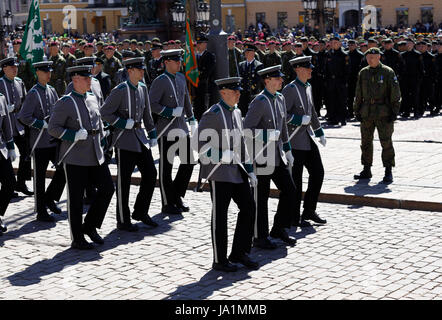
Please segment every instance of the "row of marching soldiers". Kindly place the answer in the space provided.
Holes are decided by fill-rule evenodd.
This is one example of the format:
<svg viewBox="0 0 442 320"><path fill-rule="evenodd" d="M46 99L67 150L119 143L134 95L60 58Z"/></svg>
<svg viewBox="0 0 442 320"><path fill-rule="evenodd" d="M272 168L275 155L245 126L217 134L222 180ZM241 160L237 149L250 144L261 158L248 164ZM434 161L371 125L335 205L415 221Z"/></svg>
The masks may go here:
<svg viewBox="0 0 442 320"><path fill-rule="evenodd" d="M144 57L129 58L123 61L128 78L113 89L105 100L101 94L99 81L92 77L95 58L86 57L77 60L77 65L67 68L71 81L66 94L59 98L55 89L48 83L51 76L53 61L45 61L33 64L37 75L37 83L27 94L20 79L15 77L17 70L17 58L8 58L0 61L5 75L1 81L6 90L0 95L1 205L0 217L4 215L14 191L14 175L12 164L16 157L14 145L18 142L15 132L27 127L30 132L31 157L34 163L34 185L35 209L38 220L48 222L55 221L46 208L57 214L62 213L57 205L66 184L68 201L67 205L72 247L78 249L92 249L94 245L86 240L85 234L95 243L103 244L104 240L98 233L115 190L105 155L114 148L118 168L116 188L117 198L116 213L117 229L135 233L139 228L131 221L136 220L153 227L158 224L150 218L149 210L157 175L151 149L159 145L159 180L163 214L181 214L191 209L183 202L195 162L191 148L191 137L197 137L202 179L210 183L212 204L212 237L214 257L213 268L224 271L236 271L236 262L254 270L259 265L249 257L251 246L271 250L278 246L270 237L281 240L292 247L297 241L288 235L287 229L293 226L306 226L308 219L320 224L326 223L315 211L324 173L320 155L312 134L325 146L326 140L314 108L309 81L312 71L311 57L297 57L290 62L298 77L282 89L283 80L280 65L260 70L259 75L263 80L265 88L251 103L244 120L237 106L241 93L241 78L237 77L216 80L221 99L203 114L199 126L194 116L184 75L181 73L183 49L161 51L165 72L152 82L150 89L142 82L145 70ZM231 253L227 258L227 212L231 198L237 203L240 210ZM279 201L272 228L269 233L268 202L271 180L280 190ZM141 175L141 182L133 209L129 209L129 193L131 177L136 165ZM302 171L305 165L310 175L301 216ZM82 219L85 189L93 189L96 196ZM48 187L44 187L48 162L55 164L56 171ZM176 176L172 179L173 157L179 153L181 161ZM220 139L202 139L205 129L214 130ZM253 149L243 132L250 129ZM258 155L272 160L259 164ZM238 140L240 146L244 146L244 152L237 154ZM1 222L1 232L6 232L6 226Z"/></svg>

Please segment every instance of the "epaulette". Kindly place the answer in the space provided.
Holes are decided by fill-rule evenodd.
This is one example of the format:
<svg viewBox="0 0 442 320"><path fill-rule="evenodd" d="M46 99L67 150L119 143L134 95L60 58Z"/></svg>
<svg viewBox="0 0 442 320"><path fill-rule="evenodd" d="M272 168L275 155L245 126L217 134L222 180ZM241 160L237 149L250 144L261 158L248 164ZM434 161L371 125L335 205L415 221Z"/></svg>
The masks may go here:
<svg viewBox="0 0 442 320"><path fill-rule="evenodd" d="M18 80L22 82L22 79L18 77L15 77L15 80Z"/></svg>
<svg viewBox="0 0 442 320"><path fill-rule="evenodd" d="M142 87L146 87L145 83L141 81L139 81L139 85L144 86Z"/></svg>
<svg viewBox="0 0 442 320"><path fill-rule="evenodd" d="M124 82L122 83L120 83L117 87L118 89L122 89L126 88L126 83Z"/></svg>
<svg viewBox="0 0 442 320"><path fill-rule="evenodd" d="M218 106L214 108L213 111L216 115L217 114L220 112L220 107Z"/></svg>
<svg viewBox="0 0 442 320"><path fill-rule="evenodd" d="M290 83L289 86L290 88L294 88L296 86L292 83Z"/></svg>
<svg viewBox="0 0 442 320"><path fill-rule="evenodd" d="M65 95L59 99L63 101L69 98L69 96L68 95Z"/></svg>
<svg viewBox="0 0 442 320"><path fill-rule="evenodd" d="M87 95L94 95L93 92L89 92L88 90Z"/></svg>
<svg viewBox="0 0 442 320"><path fill-rule="evenodd" d="M261 95L260 97L259 95L259 100L262 101L266 100L265 99L265 97Z"/></svg>
<svg viewBox="0 0 442 320"><path fill-rule="evenodd" d="M3 96L4 96L0 91L0 97Z"/></svg>

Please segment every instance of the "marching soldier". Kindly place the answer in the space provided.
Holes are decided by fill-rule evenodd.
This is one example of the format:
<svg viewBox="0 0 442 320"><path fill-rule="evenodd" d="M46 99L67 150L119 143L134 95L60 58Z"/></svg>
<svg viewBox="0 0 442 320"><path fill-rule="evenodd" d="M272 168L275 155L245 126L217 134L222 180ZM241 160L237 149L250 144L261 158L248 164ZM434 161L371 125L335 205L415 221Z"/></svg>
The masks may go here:
<svg viewBox="0 0 442 320"><path fill-rule="evenodd" d="M64 95L66 88L66 81L67 76L66 69L66 61L59 52L59 45L57 41L52 41L50 44L50 56L49 60L53 62L52 66L53 72L51 72L51 79L49 84L56 89L58 96Z"/></svg>
<svg viewBox="0 0 442 320"><path fill-rule="evenodd" d="M52 67L52 61L44 61L33 64L37 75L37 83L28 93L18 116L20 121L30 127L30 134L31 156L33 157L34 179L34 207L38 221L51 222L55 221L54 217L50 216L45 208L47 207L56 214L61 214L61 209L54 203L60 200L65 184L65 176L62 167L57 167L54 175L48 187L45 187L46 171L50 160L55 165L57 161L57 142L47 133L48 122L53 111L54 106L58 99L58 96L54 88L48 84L51 76Z"/></svg>
<svg viewBox="0 0 442 320"><path fill-rule="evenodd" d="M141 175L141 183L132 214L132 218L154 227L158 226L150 217L148 213L156 181L157 173L150 148L157 144L155 126L152 118L147 86L142 82L145 68L144 57L135 57L123 62L129 73L129 79L114 88L101 109L102 118L114 127L112 143L116 149L118 165L117 210L117 229L133 232L138 230L137 226L131 223L129 204L129 192L132 173L136 165ZM142 121L148 134L149 141L141 127Z"/></svg>
<svg viewBox="0 0 442 320"><path fill-rule="evenodd" d="M314 67L311 63L311 56L294 58L290 61L298 77L283 89L282 93L285 99L287 109L288 129L289 136L293 136L290 140L294 162L292 170L292 177L296 187L296 195L292 205L294 208L294 215L292 221L292 225L297 226L305 226L304 221L309 220L323 224L327 221L320 218L316 212L317 203L324 177L324 170L320 154L315 142L312 140L311 135L320 138L320 142L324 147L326 143L325 136L317 115L313 102L312 95L312 87L308 81L312 76L312 70ZM307 168L309 175L308 186L304 198L302 218L301 219L300 210L302 194L302 179L304 166Z"/></svg>
<svg viewBox="0 0 442 320"><path fill-rule="evenodd" d="M381 51L377 48L373 48L366 51L365 56L369 66L362 69L359 73L354 104L354 110L356 117L361 123L361 161L364 168L360 174L353 177L356 179L367 179L372 178L371 169L373 154L373 136L375 128L377 129L382 148L382 161L385 168L385 175L383 179L384 183L390 183L393 181L392 168L395 164L395 155L391 137L394 130L394 122L399 112L400 107L401 95L400 89L397 77L392 69L384 65L380 61Z"/></svg>
<svg viewBox="0 0 442 320"><path fill-rule="evenodd" d="M213 88L213 79L216 66L216 60L215 55L207 50L208 38L203 35L197 37L197 60L199 75L199 82L198 86L195 90L195 94L196 96L193 104L195 117L198 121L202 115L207 109L209 105L211 92Z"/></svg>
<svg viewBox="0 0 442 320"><path fill-rule="evenodd" d="M213 252L213 269L228 272L233 272L237 270L237 266L231 263L240 263L250 269L258 269L258 263L250 259L247 254L251 249L253 217L255 205L249 184L249 180L252 185L256 186L257 180L250 163L244 163L247 159L241 160L235 153L245 154L245 142L242 138L243 125L240 111L236 106L239 101L241 78L235 77L216 80L221 97L220 102L212 106L203 114L198 131L203 133L205 129L215 130L219 139L212 139L207 143L199 140L199 147L202 163L201 167L202 175L210 184L211 189L212 211L211 228ZM237 204L239 211L233 241L231 253L227 259L227 250L228 246L227 231L228 208L231 198ZM215 144L214 140L218 140L221 144ZM203 149L208 145L208 150ZM231 136L232 131L235 136Z"/></svg>
<svg viewBox="0 0 442 320"><path fill-rule="evenodd" d="M254 231L254 246L265 249L276 249L276 244L269 239L268 206L268 201L270 189L270 183L272 180L280 191L278 206L270 236L274 238L278 238L291 246L295 245L296 239L289 237L285 229L290 227L291 202L295 194L295 186L286 165L293 165L293 157L290 151L291 147L287 131L287 118L284 96L276 91L281 90L283 82L283 75L280 71L281 65L263 69L258 72L266 87L251 103L244 121L244 128L252 129L255 140L255 146L262 146L262 150L255 150L253 157L256 163L258 182L255 192L256 209ZM266 160L263 164L259 156L261 152Z"/></svg>
<svg viewBox="0 0 442 320"><path fill-rule="evenodd" d="M15 186L15 190L27 195L33 195L33 192L28 189L25 182L31 179L31 162L29 158L29 131L17 120L17 114L20 110L26 95L26 91L24 83L21 79L17 77L18 65L16 58L10 58L0 60L0 66L4 72L4 76L0 80L0 92L6 97L7 105L7 117L12 129L12 134L14 141L18 148L20 153L20 160L17 175L17 180Z"/></svg>
<svg viewBox="0 0 442 320"><path fill-rule="evenodd" d="M5 96L0 93L0 182L1 186L0 193L0 236L8 230L2 219L10 202L14 195L15 178L12 163L16 158L13 138L11 124L8 117L8 104Z"/></svg>
<svg viewBox="0 0 442 320"><path fill-rule="evenodd" d="M19 63L17 76L21 79L22 79L25 84L25 86L27 91L31 89L35 82L35 78L33 73L31 69L31 64L21 56L19 51L22 41L21 39L14 39L13 42L13 48L14 52L16 55L18 63Z"/></svg>
<svg viewBox="0 0 442 320"><path fill-rule="evenodd" d="M105 53L105 57L103 65L103 69L105 73L109 74L111 78L111 88L114 88L118 83L116 77L117 72L121 67L122 69L122 65L119 59L114 56L115 51L115 47L109 45L104 48Z"/></svg>
<svg viewBox="0 0 442 320"><path fill-rule="evenodd" d="M239 63L243 61L243 57L241 51L236 47L235 46L235 40L236 40L235 36L229 36L227 40L228 53L229 65L229 75L232 77L238 77L240 73L239 70Z"/></svg>
<svg viewBox="0 0 442 320"><path fill-rule="evenodd" d="M361 62L364 56L362 52L357 49L357 45L355 40L351 39L348 42L349 51L348 52L350 67L348 86L348 92L347 107L348 109L347 118L350 119L354 117L353 107L353 103L355 94L357 79L360 69Z"/></svg>
<svg viewBox="0 0 442 320"><path fill-rule="evenodd" d="M414 49L414 41L411 39L407 39L407 50L401 54L404 64L403 74L401 77L401 83L403 90L403 99L401 107L401 117L406 118L410 117L410 113L413 108L414 117L419 119L419 100L421 84L424 76L424 64L422 54Z"/></svg>
<svg viewBox="0 0 442 320"><path fill-rule="evenodd" d="M265 68L277 65L281 65L281 63L282 63L280 54L276 51L276 42L272 40L270 42L269 40L268 47L269 51L265 55L263 63Z"/></svg>
<svg viewBox="0 0 442 320"><path fill-rule="evenodd" d="M335 125L341 124L342 126L346 125L346 120L347 86L350 73L350 59L347 53L345 53L341 47L341 42L339 37L333 37L331 40L331 50L328 51L327 55L327 59L325 67L325 74L327 90L327 98L329 109L327 113L330 119L330 124Z"/></svg>
<svg viewBox="0 0 442 320"><path fill-rule="evenodd" d="M245 117L249 107L250 103L253 99L260 91L261 87L261 83L258 71L264 68L263 64L255 59L255 55L256 47L252 44L245 45L244 55L246 60L241 62L239 66L240 76L242 78L242 82L241 86L243 90L241 94L239 103L239 107L242 113L243 117Z"/></svg>
<svg viewBox="0 0 442 320"><path fill-rule="evenodd" d="M104 242L96 229L101 226L114 191L114 187L109 169L104 160L103 148L102 144L105 137L98 104L96 99L92 93L88 92L90 90L91 66L73 66L67 70L70 74L73 82L73 91L57 101L48 124L48 133L61 141L58 163L62 163L66 177L68 204L68 215L72 242L71 247L82 250L92 249L93 245L85 240L84 233L94 242L100 244ZM84 190L90 180L97 188L97 197L90 207L82 224Z"/></svg>
<svg viewBox="0 0 442 320"><path fill-rule="evenodd" d="M173 49L160 52L166 68L164 73L155 79L152 83L149 94L151 104L152 112L158 115L158 120L156 123L156 127L158 134L158 140L160 157L159 172L159 180L162 202L162 212L169 214L178 214L189 211L189 207L184 204L183 200L194 166L194 162L191 158L189 132L184 116L186 116L191 128L191 135L195 132L197 123L193 114L188 91L184 75L179 72L181 65L183 49ZM187 147L181 153L185 153L186 157L181 157L181 162L174 180L172 180L172 176L173 158L168 160L168 149L178 142L181 148ZM175 136L167 137L173 128L176 134L178 130L181 136Z"/></svg>
<svg viewBox="0 0 442 320"><path fill-rule="evenodd" d="M147 80L146 83L149 89L154 80L160 75L164 72L164 64L162 60L161 53L162 46L163 45L154 43L151 48L151 58L147 64L147 68L146 72L147 76Z"/></svg>

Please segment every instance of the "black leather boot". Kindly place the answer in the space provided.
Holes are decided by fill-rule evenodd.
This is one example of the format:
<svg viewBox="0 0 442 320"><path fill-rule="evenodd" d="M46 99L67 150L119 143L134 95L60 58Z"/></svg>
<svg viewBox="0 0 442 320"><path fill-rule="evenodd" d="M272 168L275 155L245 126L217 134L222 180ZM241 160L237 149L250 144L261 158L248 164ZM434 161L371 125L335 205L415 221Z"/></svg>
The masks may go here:
<svg viewBox="0 0 442 320"><path fill-rule="evenodd" d="M364 166L364 168L360 173L359 175L354 175L354 179L370 179L372 176L371 170L371 166Z"/></svg>
<svg viewBox="0 0 442 320"><path fill-rule="evenodd" d="M392 171L392 167L386 167L385 170L385 174L383 180L384 183L392 183L393 181Z"/></svg>

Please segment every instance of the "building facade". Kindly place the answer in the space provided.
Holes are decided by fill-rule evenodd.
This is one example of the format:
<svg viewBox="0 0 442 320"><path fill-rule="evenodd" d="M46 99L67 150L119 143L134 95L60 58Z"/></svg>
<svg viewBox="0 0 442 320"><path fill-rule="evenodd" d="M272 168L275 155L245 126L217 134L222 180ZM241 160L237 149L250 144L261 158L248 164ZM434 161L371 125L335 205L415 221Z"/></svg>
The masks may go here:
<svg viewBox="0 0 442 320"><path fill-rule="evenodd" d="M10 10L13 16L12 23L12 27L11 25L12 31L17 26L21 26L26 24L29 8L30 0L2 0L0 3L0 10L1 24L5 26L4 16L7 10Z"/></svg>
<svg viewBox="0 0 442 320"><path fill-rule="evenodd" d="M78 34L100 32L111 32L120 28L121 26L128 17L128 12L125 0L40 0L40 13L43 25L43 32L47 34L57 33L78 32Z"/></svg>

